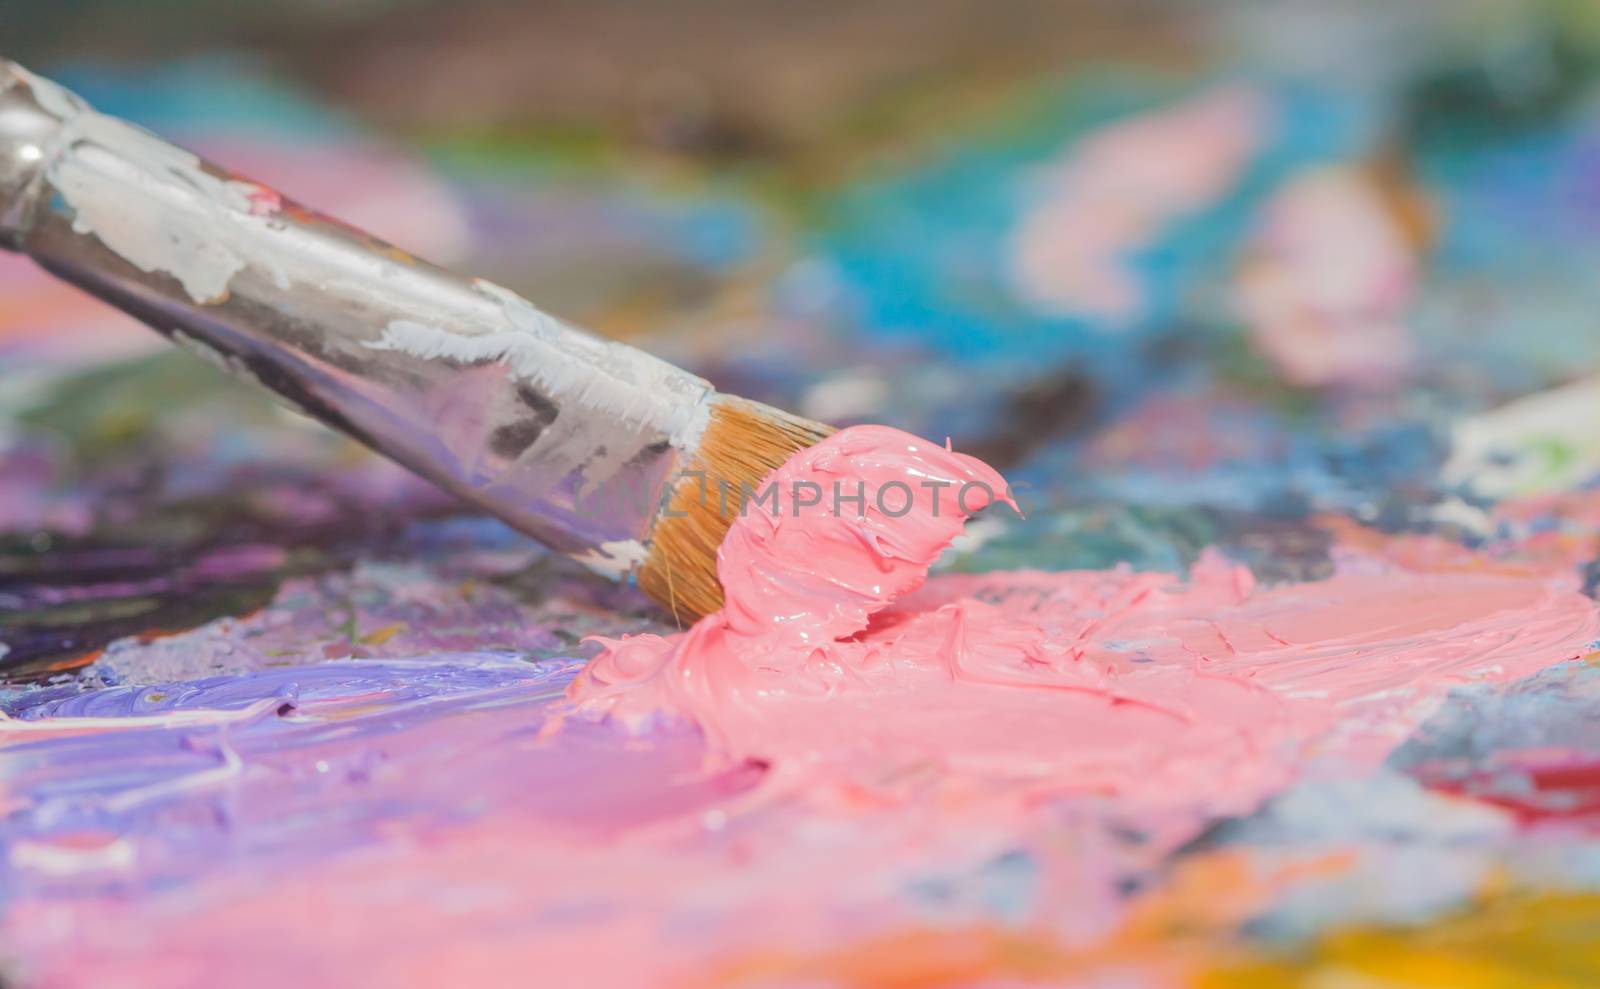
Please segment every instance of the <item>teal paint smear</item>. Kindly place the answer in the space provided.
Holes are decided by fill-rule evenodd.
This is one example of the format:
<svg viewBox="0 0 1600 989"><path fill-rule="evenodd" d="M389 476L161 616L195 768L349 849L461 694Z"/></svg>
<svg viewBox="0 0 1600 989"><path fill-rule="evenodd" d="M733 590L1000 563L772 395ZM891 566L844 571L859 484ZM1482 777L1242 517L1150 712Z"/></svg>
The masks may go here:
<svg viewBox="0 0 1600 989"><path fill-rule="evenodd" d="M1232 192L1197 215L1176 221L1131 261L1145 289L1144 317L1122 331L1084 318L1047 318L1029 312L1012 294L1002 264L1009 236L1023 214L1028 175L1101 126L1190 97L1210 87L1182 88L1091 77L1041 97L1038 106L1005 133L939 154L921 167L901 175L859 183L842 191L831 203L815 246L838 273L865 345L910 342L967 364L1016 361L1050 363L1071 359L1108 360L1177 319L1193 317L1186 306L1197 289L1228 271L1234 245L1263 197L1283 177L1308 162L1351 153L1357 121L1342 118L1338 102L1313 90L1261 83L1276 109L1276 122L1265 145Z"/></svg>

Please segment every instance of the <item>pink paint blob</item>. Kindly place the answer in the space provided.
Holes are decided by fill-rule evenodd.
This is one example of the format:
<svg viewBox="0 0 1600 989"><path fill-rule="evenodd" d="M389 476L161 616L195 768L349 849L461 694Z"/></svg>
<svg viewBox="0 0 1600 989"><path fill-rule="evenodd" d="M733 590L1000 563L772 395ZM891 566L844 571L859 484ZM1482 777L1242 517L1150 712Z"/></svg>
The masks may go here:
<svg viewBox="0 0 1600 989"><path fill-rule="evenodd" d="M924 582L930 562L958 535L969 513L987 506L1006 489L1000 476L981 462L887 427L865 426L847 430L795 456L768 480L780 499L775 507L754 502L728 532L718 554L718 573L725 590L725 607L678 637L643 635L603 641L607 650L588 667L570 694L584 706L639 723L660 712L687 717L735 757L764 758L768 746L751 737L749 720L767 717L769 704L743 702L767 697L783 708L830 699L897 673L898 664L877 662L879 630L867 631L874 615ZM860 504L822 497L816 504L796 508L792 492L810 490L861 498Z"/></svg>
<svg viewBox="0 0 1600 989"><path fill-rule="evenodd" d="M890 519L869 494L864 511L833 512L829 503L779 515L763 507L736 521L718 555L728 605L682 634L603 640L606 650L574 682L568 694L581 711L609 715L637 728L663 716L699 726L715 758L759 761L812 796L884 791L911 773L1028 795L1097 794L1119 797L1133 807L1184 807L1207 814L1245 812L1331 746L1345 768L1373 766L1436 706L1450 685L1481 678L1510 679L1578 655L1598 628L1593 603L1558 582L1484 573L1425 574L1355 568L1324 582L1260 589L1248 571L1208 554L1186 581L1170 574L1112 571L926 576L928 567L987 497L952 506L948 493L963 486L1003 493L1001 477L975 460L885 427L856 427L799 454L772 476L778 488L862 481L868 491L945 481L945 510L935 514L926 487L909 515Z"/></svg>
<svg viewBox="0 0 1600 989"><path fill-rule="evenodd" d="M190 686L222 694L154 718L75 717L12 722L2 741L18 800L60 777L53 807L95 811L75 832L45 831L9 854L13 893L0 925L29 985L206 986L224 969L242 986L475 983L608 987L801 984L718 977L775 950L802 959L927 926L930 906L907 891L929 878L970 877L1019 848L1037 874L1038 894L1018 896L1019 922L1094 953L1131 916L1123 879L1153 873L1218 815L1242 813L1311 774L1366 775L1463 681L1516 679L1581 653L1600 627L1572 577L1497 569L1489 558L1396 557L1344 539L1333 579L1263 589L1246 571L1209 554L1187 576L1108 570L926 576L927 568L979 504L1004 498L1001 477L977 461L888 428L858 426L798 455L775 475L781 511L763 502L729 532L719 560L729 606L678 636L617 639L575 679L561 729L543 731L557 684L504 657L437 671L447 695L388 664L357 661ZM93 700L82 715L159 703L142 690ZM1118 983L1165 984L1156 968L1116 958ZM114 805L142 810L114 841L96 824ZM813 483L824 496L795 513L795 482ZM875 986L910 984L892 965ZM898 517L900 484L913 493L912 509ZM74 778L97 766L100 791ZM285 684L297 705L281 713Z"/></svg>

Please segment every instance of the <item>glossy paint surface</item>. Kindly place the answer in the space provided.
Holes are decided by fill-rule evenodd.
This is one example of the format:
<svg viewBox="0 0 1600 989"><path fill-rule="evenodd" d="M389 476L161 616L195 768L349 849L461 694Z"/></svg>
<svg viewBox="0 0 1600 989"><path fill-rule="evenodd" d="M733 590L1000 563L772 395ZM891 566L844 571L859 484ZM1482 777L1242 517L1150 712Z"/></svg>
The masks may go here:
<svg viewBox="0 0 1600 989"><path fill-rule="evenodd" d="M433 127L422 156L267 78L206 60L138 74L38 63L96 102L387 237L664 356L727 389L854 429L785 469L789 481L925 479L980 480L1017 503L938 517L865 513L750 515L725 549L736 612L676 629L632 590L591 576L219 376L18 263L0 269L0 964L17 985L505 984L700 987L1212 986L1590 984L1600 861L1595 799L1600 458L1594 444L1596 219L1593 46L1581 7L1511 15L1419 3L1402 14L1204 13L1211 30L1167 61L1022 70L1016 53L907 88L848 73L746 131L692 98L668 112L670 148L610 120L581 142L520 121L506 86L484 132ZM861 21L829 19L749 41L764 80L790 78L773 46L799 32L848 66L904 47L804 33L865 31ZM352 102L394 89L379 51L354 38L342 64L382 83ZM454 21L425 34L441 65L460 42ZM1176 28L1144 18L1122 41L1155 44ZM693 120L746 143L693 144ZM1038 43L1093 35L1081 19ZM924 4L916 20L935 33L942 5Z"/></svg>

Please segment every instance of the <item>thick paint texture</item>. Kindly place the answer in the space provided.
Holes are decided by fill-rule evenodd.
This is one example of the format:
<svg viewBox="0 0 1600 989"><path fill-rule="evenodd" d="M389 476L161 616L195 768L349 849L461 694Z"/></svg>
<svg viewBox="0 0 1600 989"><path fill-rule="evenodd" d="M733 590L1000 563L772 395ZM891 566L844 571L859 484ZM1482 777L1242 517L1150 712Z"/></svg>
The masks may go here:
<svg viewBox="0 0 1600 989"><path fill-rule="evenodd" d="M551 986L783 985L809 974L818 985L950 985L1017 971L1011 932L966 960L929 956L913 936L929 922L984 923L1001 914L1040 923L1045 979L1146 964L1164 929L1118 891L1124 876L1150 874L1219 815L1246 812L1290 784L1368 772L1466 680L1511 680L1578 654L1597 632L1592 605L1563 578L1494 570L1476 557L1408 568L1346 543L1332 579L1265 589L1212 553L1183 576L1123 569L924 576L929 564L962 527L961 486L972 509L1004 483L979 462L890 429L851 428L793 459L775 478L781 502L753 507L722 547L731 608L678 636L639 636L610 643L567 690L579 707L649 731L636 739L568 712L558 732L548 719L576 665L472 654L256 668L240 675L31 698L0 725L0 770L11 796L5 867L11 896L0 934L27 949L27 975L38 984L206 985L211 972L249 962L239 984L497 982L533 969ZM873 491L897 480L914 492L914 510L894 519ZM383 629L412 612L368 604L351 622ZM1207 905L1238 893L1229 877L1192 891ZM865 508L832 505L835 480L848 497L866 483ZM825 492L795 514L797 481ZM203 650L224 640L217 630L179 637ZM283 615L308 590L295 585L270 610ZM1101 812L1138 841L1101 830ZM349 589L380 599L381 581ZM945 886L979 891L943 900Z"/></svg>
<svg viewBox="0 0 1600 989"><path fill-rule="evenodd" d="M726 606L679 637L644 635L611 642L572 691L574 699L636 722L658 712L687 716L737 756L759 757L755 723L767 717L761 697L789 704L824 701L855 683L862 686L896 674L892 662L880 669L865 656L876 639L868 624L896 598L924 583L929 562L959 534L967 512L988 506L1005 488L999 474L977 461L884 426L850 429L798 454L768 480L775 501L752 500L726 537L718 554L718 572L725 591Z"/></svg>
<svg viewBox="0 0 1600 989"><path fill-rule="evenodd" d="M950 47L959 76L884 74L892 91L835 86L884 53L881 19L802 18L763 36L799 53L812 94L841 93L850 113L787 97L756 122L718 97L702 132L696 93L645 108L704 182L640 150L639 116L571 120L611 148L524 120L518 89L422 162L223 59L72 76L91 101L453 268L499 272L540 302L747 394L832 422L887 421L980 455L1016 485L1027 518L993 505L923 580L958 519L794 517L792 501L739 529L738 614L677 638L630 588L598 580L234 385L182 352L107 364L166 344L16 258L0 267L0 668L0 981L21 986L410 985L920 989L990 986L1594 985L1590 932L1600 916L1600 663L1580 587L1600 589L1600 461L1593 428L1600 334L1573 333L1594 311L1600 133L1579 109L1593 82L1582 58L1539 58L1585 45L1581 24L1519 15L1497 32L1446 0L1400 15L1220 9L1209 36L1251 48L1173 68L1098 66L1090 39L1133 52L1076 13L1028 38L1073 46L1073 71L1024 80L1032 49L1012 51L950 4L916 7L1001 58L1011 85ZM925 474L998 480L978 465L919 442L933 466L858 452L789 476L852 497L851 476L904 477L931 513ZM209 294L232 263L122 242ZM77 196L114 240L117 222L79 158ZM652 631L589 663L582 637ZM1139 51L1179 25L1133 17ZM1417 44L1436 16L1463 45ZM792 35L827 29L827 66ZM648 62L671 50L666 30L641 33ZM1407 189L1429 204L1434 224L1414 225ZM533 64L521 43L503 48L508 72Z"/></svg>
<svg viewBox="0 0 1600 989"><path fill-rule="evenodd" d="M758 761L822 794L874 789L921 768L1031 791L1117 794L1139 805L1181 805L1244 813L1321 749L1337 741L1344 763L1375 764L1439 701L1450 686L1476 678L1515 678L1577 655L1598 629L1592 603L1560 582L1476 573L1342 572L1326 581L1262 590L1248 571L1208 554L1188 579L1125 570L944 576L925 581L928 567L959 531L967 511L989 504L982 491L1004 492L1002 478L978 461L885 427L856 427L795 456L771 480L780 491L866 484L865 508L754 506L732 527L718 557L729 605L682 634L604 640L605 650L568 691L581 710L610 714L637 728L659 715L698 724L716 757ZM871 493L895 484L920 490L910 513L890 518ZM947 496L936 511L931 494L938 482ZM965 505L947 495L966 486Z"/></svg>

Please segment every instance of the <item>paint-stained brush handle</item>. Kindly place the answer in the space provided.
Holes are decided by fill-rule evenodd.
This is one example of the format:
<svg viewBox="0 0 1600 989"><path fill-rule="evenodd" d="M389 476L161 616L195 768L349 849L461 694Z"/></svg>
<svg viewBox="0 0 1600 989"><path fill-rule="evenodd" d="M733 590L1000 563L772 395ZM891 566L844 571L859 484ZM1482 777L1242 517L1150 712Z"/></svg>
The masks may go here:
<svg viewBox="0 0 1600 989"><path fill-rule="evenodd" d="M336 221L295 205L265 186L240 178L125 122L97 113L67 90L0 58L0 245L26 254L53 273L132 314L161 332L560 550L615 576L635 563L658 509L647 493L663 491L697 445L714 394L707 382L641 352L570 327L496 285L451 274Z"/></svg>

